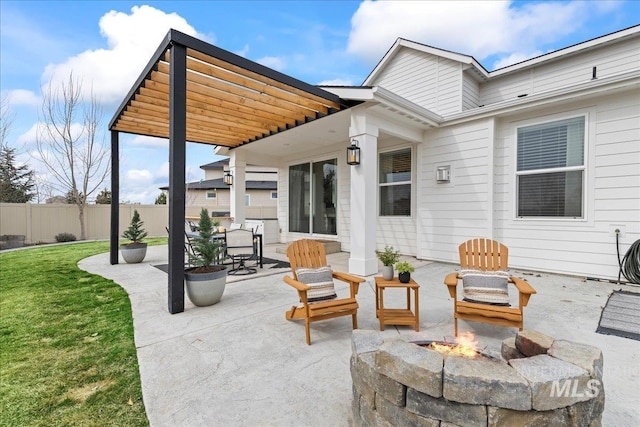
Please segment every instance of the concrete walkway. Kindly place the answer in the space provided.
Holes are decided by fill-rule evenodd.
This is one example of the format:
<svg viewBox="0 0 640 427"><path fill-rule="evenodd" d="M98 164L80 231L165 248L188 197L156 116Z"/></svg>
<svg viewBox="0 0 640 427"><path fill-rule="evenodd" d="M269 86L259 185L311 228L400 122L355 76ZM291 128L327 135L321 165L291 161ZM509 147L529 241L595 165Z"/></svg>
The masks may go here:
<svg viewBox="0 0 640 427"><path fill-rule="evenodd" d="M303 323L286 321L284 314L297 300L296 292L281 280L288 270L266 270L245 280L230 281L220 303L209 307L194 307L186 297L185 312L173 316L167 312L167 275L152 265L167 263L167 246L150 247L145 262L134 265L122 264L110 266L108 253L81 260L80 268L113 280L129 293L133 312L135 336L145 406L151 426L279 426L292 425L315 426L346 426L351 424L351 381L349 368L351 327L350 316L312 324L312 346L305 345ZM640 341L595 333L602 308L614 288L640 292L640 288L556 275L516 273L526 278L537 290L525 312L525 326L553 337L597 346L603 350L606 399L603 426L634 426L640 424ZM420 333L408 327L387 327L383 334L387 336L401 334L423 339L437 339L453 336L452 303L442 279L455 265L415 261L418 268L412 276L420 285ZM498 351L502 340L515 335L517 330L472 322L460 322L461 331L469 330L476 334L481 346ZM358 320L360 329L380 330L375 314L373 277L360 287ZM346 271L348 253L329 254L328 261L335 270ZM384 301L401 306L405 294L386 292ZM265 257L287 259L275 251L278 245L266 245ZM338 295L348 293L347 286L339 286Z"/></svg>

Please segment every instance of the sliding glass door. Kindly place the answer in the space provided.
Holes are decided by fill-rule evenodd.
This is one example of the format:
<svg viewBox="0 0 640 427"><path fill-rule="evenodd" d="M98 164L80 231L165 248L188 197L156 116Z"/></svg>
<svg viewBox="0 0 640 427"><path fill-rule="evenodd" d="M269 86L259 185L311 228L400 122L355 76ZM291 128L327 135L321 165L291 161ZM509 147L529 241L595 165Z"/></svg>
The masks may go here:
<svg viewBox="0 0 640 427"><path fill-rule="evenodd" d="M336 215L337 203L337 158L323 161L295 165L289 167L289 231L303 233L337 235Z"/></svg>

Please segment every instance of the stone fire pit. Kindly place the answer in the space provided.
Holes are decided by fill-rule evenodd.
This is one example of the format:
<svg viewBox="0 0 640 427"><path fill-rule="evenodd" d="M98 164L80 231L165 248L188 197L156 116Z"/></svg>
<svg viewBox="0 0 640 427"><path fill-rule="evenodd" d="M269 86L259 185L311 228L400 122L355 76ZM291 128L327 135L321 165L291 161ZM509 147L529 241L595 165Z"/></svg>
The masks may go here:
<svg viewBox="0 0 640 427"><path fill-rule="evenodd" d="M604 403L604 390L602 380L603 363L601 350L595 347L563 340L556 340L534 331L521 331L517 337L505 340L502 345L502 354L497 356L482 355L472 358L444 355L401 338L385 339L376 331L353 330L352 342L351 372L353 384L353 426L381 426L402 425L444 427L537 425L552 426L600 426Z"/></svg>

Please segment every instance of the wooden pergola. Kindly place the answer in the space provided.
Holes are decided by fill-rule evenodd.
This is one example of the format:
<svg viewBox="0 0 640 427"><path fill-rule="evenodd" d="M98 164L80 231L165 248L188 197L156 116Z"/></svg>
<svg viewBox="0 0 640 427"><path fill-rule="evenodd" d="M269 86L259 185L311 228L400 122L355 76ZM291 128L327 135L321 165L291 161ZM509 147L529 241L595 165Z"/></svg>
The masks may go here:
<svg viewBox="0 0 640 427"><path fill-rule="evenodd" d="M337 112L352 105L333 94L177 31L170 30L127 95L109 124L111 133L112 167L111 184L112 200L119 201L119 132L166 138L170 140L169 209L169 231L168 306L170 314L184 311L184 261L185 177L186 142L191 142L236 148ZM119 203L111 203L110 264L118 264L119 222Z"/></svg>

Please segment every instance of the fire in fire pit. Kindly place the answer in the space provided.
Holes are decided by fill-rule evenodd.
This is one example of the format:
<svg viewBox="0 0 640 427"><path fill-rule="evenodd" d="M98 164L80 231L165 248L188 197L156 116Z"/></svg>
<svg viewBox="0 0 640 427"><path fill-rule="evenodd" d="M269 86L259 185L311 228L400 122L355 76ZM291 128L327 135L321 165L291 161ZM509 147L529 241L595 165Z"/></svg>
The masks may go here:
<svg viewBox="0 0 640 427"><path fill-rule="evenodd" d="M469 358L474 358L480 354L477 344L479 344L472 332L465 332L455 339L455 343L447 341L414 341L415 344L437 351L446 357L451 355Z"/></svg>

